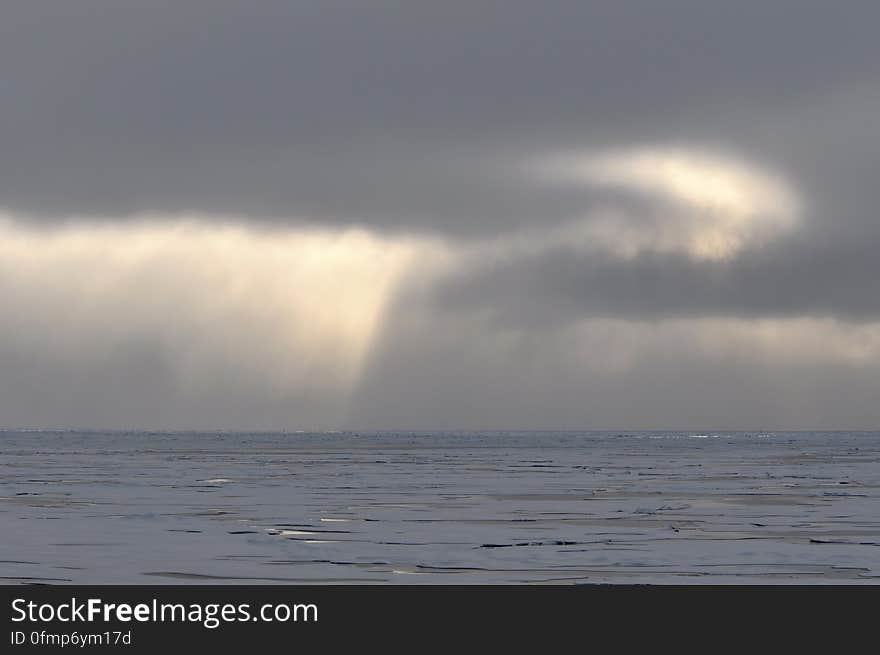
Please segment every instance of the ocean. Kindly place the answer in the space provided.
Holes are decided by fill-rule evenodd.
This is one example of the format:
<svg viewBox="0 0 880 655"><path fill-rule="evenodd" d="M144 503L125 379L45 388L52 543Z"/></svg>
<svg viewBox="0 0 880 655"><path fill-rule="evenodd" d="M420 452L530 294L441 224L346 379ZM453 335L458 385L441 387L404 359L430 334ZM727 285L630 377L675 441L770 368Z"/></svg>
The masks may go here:
<svg viewBox="0 0 880 655"><path fill-rule="evenodd" d="M4 431L0 433L0 582L105 584L231 583L562 584L593 583L880 583L880 432L363 432L311 433Z"/></svg>

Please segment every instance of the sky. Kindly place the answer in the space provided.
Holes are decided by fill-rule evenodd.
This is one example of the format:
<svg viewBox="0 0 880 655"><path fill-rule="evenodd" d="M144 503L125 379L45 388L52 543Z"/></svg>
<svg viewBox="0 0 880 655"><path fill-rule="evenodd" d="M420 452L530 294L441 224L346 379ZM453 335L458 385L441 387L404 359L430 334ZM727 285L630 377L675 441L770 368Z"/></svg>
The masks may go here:
<svg viewBox="0 0 880 655"><path fill-rule="evenodd" d="M453 0L403 3L374 0L5 0L0 7L0 427L150 429L744 429L875 429L880 427L880 38L880 3L871 1L752 0L716 4L698 0Z"/></svg>

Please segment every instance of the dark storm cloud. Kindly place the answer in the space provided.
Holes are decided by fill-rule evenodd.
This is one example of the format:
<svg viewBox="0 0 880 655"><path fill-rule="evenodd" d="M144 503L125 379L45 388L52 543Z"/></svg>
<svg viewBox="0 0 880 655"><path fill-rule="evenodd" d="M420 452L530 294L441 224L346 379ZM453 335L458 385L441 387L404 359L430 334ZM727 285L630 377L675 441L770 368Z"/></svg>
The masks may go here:
<svg viewBox="0 0 880 655"><path fill-rule="evenodd" d="M143 211L195 211L263 217L296 216L327 222L365 222L385 227L483 233L498 225L561 219L576 209L577 197L532 187L510 171L509 164L541 151L574 145L600 145L680 134L709 115L798 105L832 90L876 78L880 52L875 32L880 10L875 2L847 2L845 6L799 0L711 3L690 0L622 2L296 2L31 0L5 2L0 10L0 144L0 204L22 213L118 215ZM736 141L737 134L714 122L711 136Z"/></svg>
<svg viewBox="0 0 880 655"><path fill-rule="evenodd" d="M454 278L436 290L436 301L441 309L461 311L483 307L503 325L536 325L560 323L584 317L615 317L640 320L679 317L784 318L808 316L835 317L852 321L875 321L880 319L880 297L875 286L878 278L877 244L868 240L812 243L786 243L754 249L727 261L701 261L678 254L646 253L627 260L602 253L579 253L560 248Z"/></svg>

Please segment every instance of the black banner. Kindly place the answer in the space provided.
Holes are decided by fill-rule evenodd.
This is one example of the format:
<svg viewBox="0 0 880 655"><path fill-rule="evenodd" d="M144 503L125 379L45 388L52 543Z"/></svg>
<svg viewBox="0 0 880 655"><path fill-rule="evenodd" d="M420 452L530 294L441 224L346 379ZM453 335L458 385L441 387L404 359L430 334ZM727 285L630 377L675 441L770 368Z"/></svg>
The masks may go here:
<svg viewBox="0 0 880 655"><path fill-rule="evenodd" d="M0 586L6 628L0 652L22 652L34 649L156 651L171 648L277 648L292 649L351 645L417 650L433 646L451 648L470 644L476 638L496 647L520 646L545 647L609 644L622 648L645 646L665 648L735 646L752 649L773 643L788 647L798 643L840 647L873 638L879 587L692 587L586 586L581 587L379 586L142 586L136 587Z"/></svg>

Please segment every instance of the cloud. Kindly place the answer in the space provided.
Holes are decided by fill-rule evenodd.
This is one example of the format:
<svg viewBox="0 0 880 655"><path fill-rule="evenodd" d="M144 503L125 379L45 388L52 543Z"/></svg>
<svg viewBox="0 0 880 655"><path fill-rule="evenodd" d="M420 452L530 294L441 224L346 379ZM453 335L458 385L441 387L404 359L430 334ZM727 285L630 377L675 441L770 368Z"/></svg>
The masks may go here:
<svg viewBox="0 0 880 655"><path fill-rule="evenodd" d="M343 400L360 375L363 360L384 320L384 313L404 273L418 254L424 266L431 248L411 240L382 238L365 230L313 228L263 230L232 223L205 222L197 217L146 217L140 221L121 224L90 224L77 221L65 227L37 228L5 218L0 224L0 304L8 309L0 318L4 354L78 371L77 388L91 387L97 394L124 378L131 352L155 362L139 361L131 376L160 366L161 384L181 398L197 399L260 395L281 400L304 393ZM7 421L27 414L27 407L5 405ZM97 362L116 360L115 371L94 371ZM25 404L45 402L44 394L34 392ZM24 373L32 364L22 363L18 372L6 370L1 377ZM140 391L144 405L151 405L149 395ZM170 414L161 420L175 422Z"/></svg>
<svg viewBox="0 0 880 655"><path fill-rule="evenodd" d="M769 239L794 228L799 218L801 201L789 182L733 157L686 147L638 147L611 152L558 155L541 164L538 173L551 178L602 187L607 186L647 194L672 206L657 221L657 216L631 218L614 212L601 213L596 220L584 219L581 223L586 239L604 244L629 257L646 250L683 253L699 259L717 260L732 257L744 247Z"/></svg>
<svg viewBox="0 0 880 655"><path fill-rule="evenodd" d="M433 298L446 311L469 311L476 307L502 321L522 325L567 322L582 316L605 316L647 320L679 316L755 318L810 317L832 317L859 322L880 317L880 304L871 289L877 274L876 248L873 242L846 240L819 244L783 243L744 253L734 260L706 261L689 259L676 254L650 252L626 259L604 251L585 252L558 247L527 256L486 262L484 266L454 272L437 286Z"/></svg>
<svg viewBox="0 0 880 655"><path fill-rule="evenodd" d="M880 304L869 290L869 281L878 275L875 240L847 230L829 231L826 222L804 219L810 209L798 188L779 173L737 157L697 148L642 146L546 157L526 166L527 174L543 176L547 184L571 184L611 188L615 192L574 219L549 226L535 225L466 243L455 268L437 283L433 297L444 311L479 311L499 322L522 326L572 322L582 317L607 317L650 320L683 317L771 318L820 317L870 322L880 316Z"/></svg>
<svg viewBox="0 0 880 655"><path fill-rule="evenodd" d="M491 321L477 309L467 313L419 311L410 306L408 312L395 312L395 321L387 327L351 404L346 425L353 428L488 429L613 429L734 429L757 430L802 429L873 429L879 419L875 381L880 373L880 322L856 325L825 319L674 319L659 321L595 318L534 328Z"/></svg>
<svg viewBox="0 0 880 655"><path fill-rule="evenodd" d="M726 9L696 0L601 2L511 0L502 4L456 0L430 5L373 0L358 3L212 0L76 0L9 0L0 7L0 142L0 204L34 219L78 215L119 219L147 212L248 216L251 220L288 221L300 215L335 225L358 223L387 228L457 234L485 234L538 221L550 224L584 208L589 193L544 193L506 168L538 152L696 138L735 144L770 115L784 114L792 123L818 99L877 79L880 50L873 28L880 15L875 2L849 2L845 12L824 2L746 0ZM819 139L810 125L795 138L782 141L778 148ZM822 149L792 162L796 168L811 167ZM822 135L853 127L823 125Z"/></svg>
<svg viewBox="0 0 880 655"><path fill-rule="evenodd" d="M234 0L10 0L0 6L0 202L8 215L0 223L0 420L6 425L288 428L353 426L529 427L704 424L786 426L876 424L876 326L880 317L876 172L880 166L879 4L860 0L840 6L803 0L750 0L724 5L697 0L442 2Z"/></svg>

